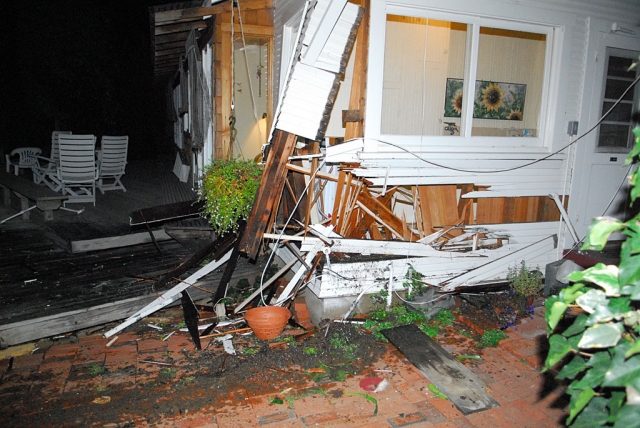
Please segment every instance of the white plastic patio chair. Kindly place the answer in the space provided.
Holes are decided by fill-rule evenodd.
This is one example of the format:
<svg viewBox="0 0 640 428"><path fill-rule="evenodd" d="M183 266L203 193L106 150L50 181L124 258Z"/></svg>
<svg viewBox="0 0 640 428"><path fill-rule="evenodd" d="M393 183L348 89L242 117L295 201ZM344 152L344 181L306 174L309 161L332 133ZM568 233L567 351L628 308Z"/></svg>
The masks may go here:
<svg viewBox="0 0 640 428"><path fill-rule="evenodd" d="M20 168L32 168L36 161L33 157L41 154L42 152L41 148L31 147L24 147L12 150L10 154L5 155L6 161L6 172L10 173L11 167L15 168L14 169L14 174L18 177Z"/></svg>
<svg viewBox="0 0 640 428"><path fill-rule="evenodd" d="M126 193L126 189L121 182L121 177L125 174L125 170L127 162L128 140L128 136L103 136L101 140L101 148L99 158L99 173L97 185L98 189L104 194L104 191L121 189Z"/></svg>
<svg viewBox="0 0 640 428"><path fill-rule="evenodd" d="M60 156L60 162L57 171L57 178L60 182L62 193L70 196L64 204L90 202L95 206L95 199L96 181L98 177L98 170L95 155L95 149L96 137L93 135L83 135L61 134L58 138L59 142Z"/></svg>
<svg viewBox="0 0 640 428"><path fill-rule="evenodd" d="M61 185L57 177L57 170L59 163L59 135L68 135L73 133L70 131L53 131L51 141L51 150L49 158L42 156L36 156L36 163L32 167L33 175L33 179L36 184L44 184L55 191L60 191Z"/></svg>

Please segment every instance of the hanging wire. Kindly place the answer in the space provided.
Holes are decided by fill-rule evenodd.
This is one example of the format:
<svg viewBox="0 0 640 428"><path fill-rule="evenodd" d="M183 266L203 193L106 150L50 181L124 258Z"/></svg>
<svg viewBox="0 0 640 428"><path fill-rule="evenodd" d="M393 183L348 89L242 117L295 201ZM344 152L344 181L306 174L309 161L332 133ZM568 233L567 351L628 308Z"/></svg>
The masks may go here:
<svg viewBox="0 0 640 428"><path fill-rule="evenodd" d="M572 145L576 143L596 129L606 118L611 112L622 100L625 95L637 84L640 79L640 74L622 94L612 106L592 127L577 138L561 148L547 155L529 162L516 166L508 168L495 170L470 170L443 165L435 162L430 161L411 151L397 144L379 139L370 139L399 149L411 155L421 161L430 165L449 170L460 172L479 174L488 174L512 171L524 168L548 159L556 155ZM344 142L358 141L364 138L354 138Z"/></svg>
<svg viewBox="0 0 640 428"><path fill-rule="evenodd" d="M325 164L324 160L318 166L315 170L310 177L309 182L305 187L298 199L283 227L281 232L274 244L271 252L263 270L260 280L260 293L261 301L263 305L267 305L266 301L265 303L262 287L264 283L264 278L267 270L275 254L277 248L284 235L286 228L292 220L293 216L304 196L307 192L310 186L314 183L316 175Z"/></svg>

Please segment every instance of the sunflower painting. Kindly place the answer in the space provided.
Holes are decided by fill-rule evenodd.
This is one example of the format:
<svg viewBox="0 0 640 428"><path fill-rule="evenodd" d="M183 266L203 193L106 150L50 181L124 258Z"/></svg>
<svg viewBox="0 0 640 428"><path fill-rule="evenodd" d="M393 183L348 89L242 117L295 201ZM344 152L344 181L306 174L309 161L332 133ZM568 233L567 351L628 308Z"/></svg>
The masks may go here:
<svg viewBox="0 0 640 428"><path fill-rule="evenodd" d="M526 91L526 85L486 81L476 81L473 118L482 119L513 120L523 121L524 106ZM448 79L447 80L444 117L461 117L462 107L463 79Z"/></svg>

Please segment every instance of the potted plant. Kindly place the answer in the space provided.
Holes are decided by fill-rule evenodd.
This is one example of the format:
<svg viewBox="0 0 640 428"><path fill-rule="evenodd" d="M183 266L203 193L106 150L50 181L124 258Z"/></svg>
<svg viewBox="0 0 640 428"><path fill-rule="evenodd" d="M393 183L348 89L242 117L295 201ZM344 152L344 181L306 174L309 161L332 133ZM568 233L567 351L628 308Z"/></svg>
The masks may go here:
<svg viewBox="0 0 640 428"><path fill-rule="evenodd" d="M542 289L543 288L542 273L538 270L530 270L528 269L524 260L523 259L519 265L509 269L507 276L511 288L517 295L527 299L529 305Z"/></svg>
<svg viewBox="0 0 640 428"><path fill-rule="evenodd" d="M262 170L262 166L250 160L244 160L237 158L226 160L216 160L209 166L205 168L202 183L202 187L199 200L204 201L203 213L208 219L217 234L236 231L238 226L238 220L245 219L249 216L260 181Z"/></svg>

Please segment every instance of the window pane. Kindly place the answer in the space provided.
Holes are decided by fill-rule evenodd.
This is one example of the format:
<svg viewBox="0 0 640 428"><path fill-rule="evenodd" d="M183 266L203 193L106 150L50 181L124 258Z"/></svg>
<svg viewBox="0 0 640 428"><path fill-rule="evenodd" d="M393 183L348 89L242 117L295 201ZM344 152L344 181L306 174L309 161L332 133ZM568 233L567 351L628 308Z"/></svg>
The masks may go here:
<svg viewBox="0 0 640 428"><path fill-rule="evenodd" d="M609 99L616 100L621 96L628 87L632 80L633 79L626 79L624 80L608 78L606 83L605 92L605 98ZM623 100L633 101L633 91L628 91Z"/></svg>
<svg viewBox="0 0 640 428"><path fill-rule="evenodd" d="M472 125L472 135L481 136L537 136L542 96L546 46L546 35L485 27L481 27L479 44L476 88L474 104L474 117Z"/></svg>
<svg viewBox="0 0 640 428"><path fill-rule="evenodd" d="M467 25L453 22L393 15L387 15L381 133L385 134L416 135L458 135L461 102L462 80L464 72ZM453 128L444 122L450 122L455 124L453 132L444 128Z"/></svg>
<svg viewBox="0 0 640 428"><path fill-rule="evenodd" d="M631 103L620 103L615 107L607 117L605 121L618 122L625 122L629 123L631 121L632 105ZM603 112L606 113L615 104L612 102L603 102Z"/></svg>
<svg viewBox="0 0 640 428"><path fill-rule="evenodd" d="M600 126L599 143L599 147L616 148L628 148L630 137L630 125L603 124Z"/></svg>
<svg viewBox="0 0 640 428"><path fill-rule="evenodd" d="M638 87L634 90L629 90L619 103L604 120L599 129L597 148L598 152L612 151L616 152L628 150L632 143L631 122L631 114L638 96ZM629 70L630 65L638 58L639 52L612 48L607 48L606 75L604 81L604 98L601 112L602 116L609 110L628 88L635 78L637 73L636 69Z"/></svg>
<svg viewBox="0 0 640 428"><path fill-rule="evenodd" d="M607 76L623 77L635 79L635 70L629 70L634 61L632 58L612 56L609 59L607 71Z"/></svg>

